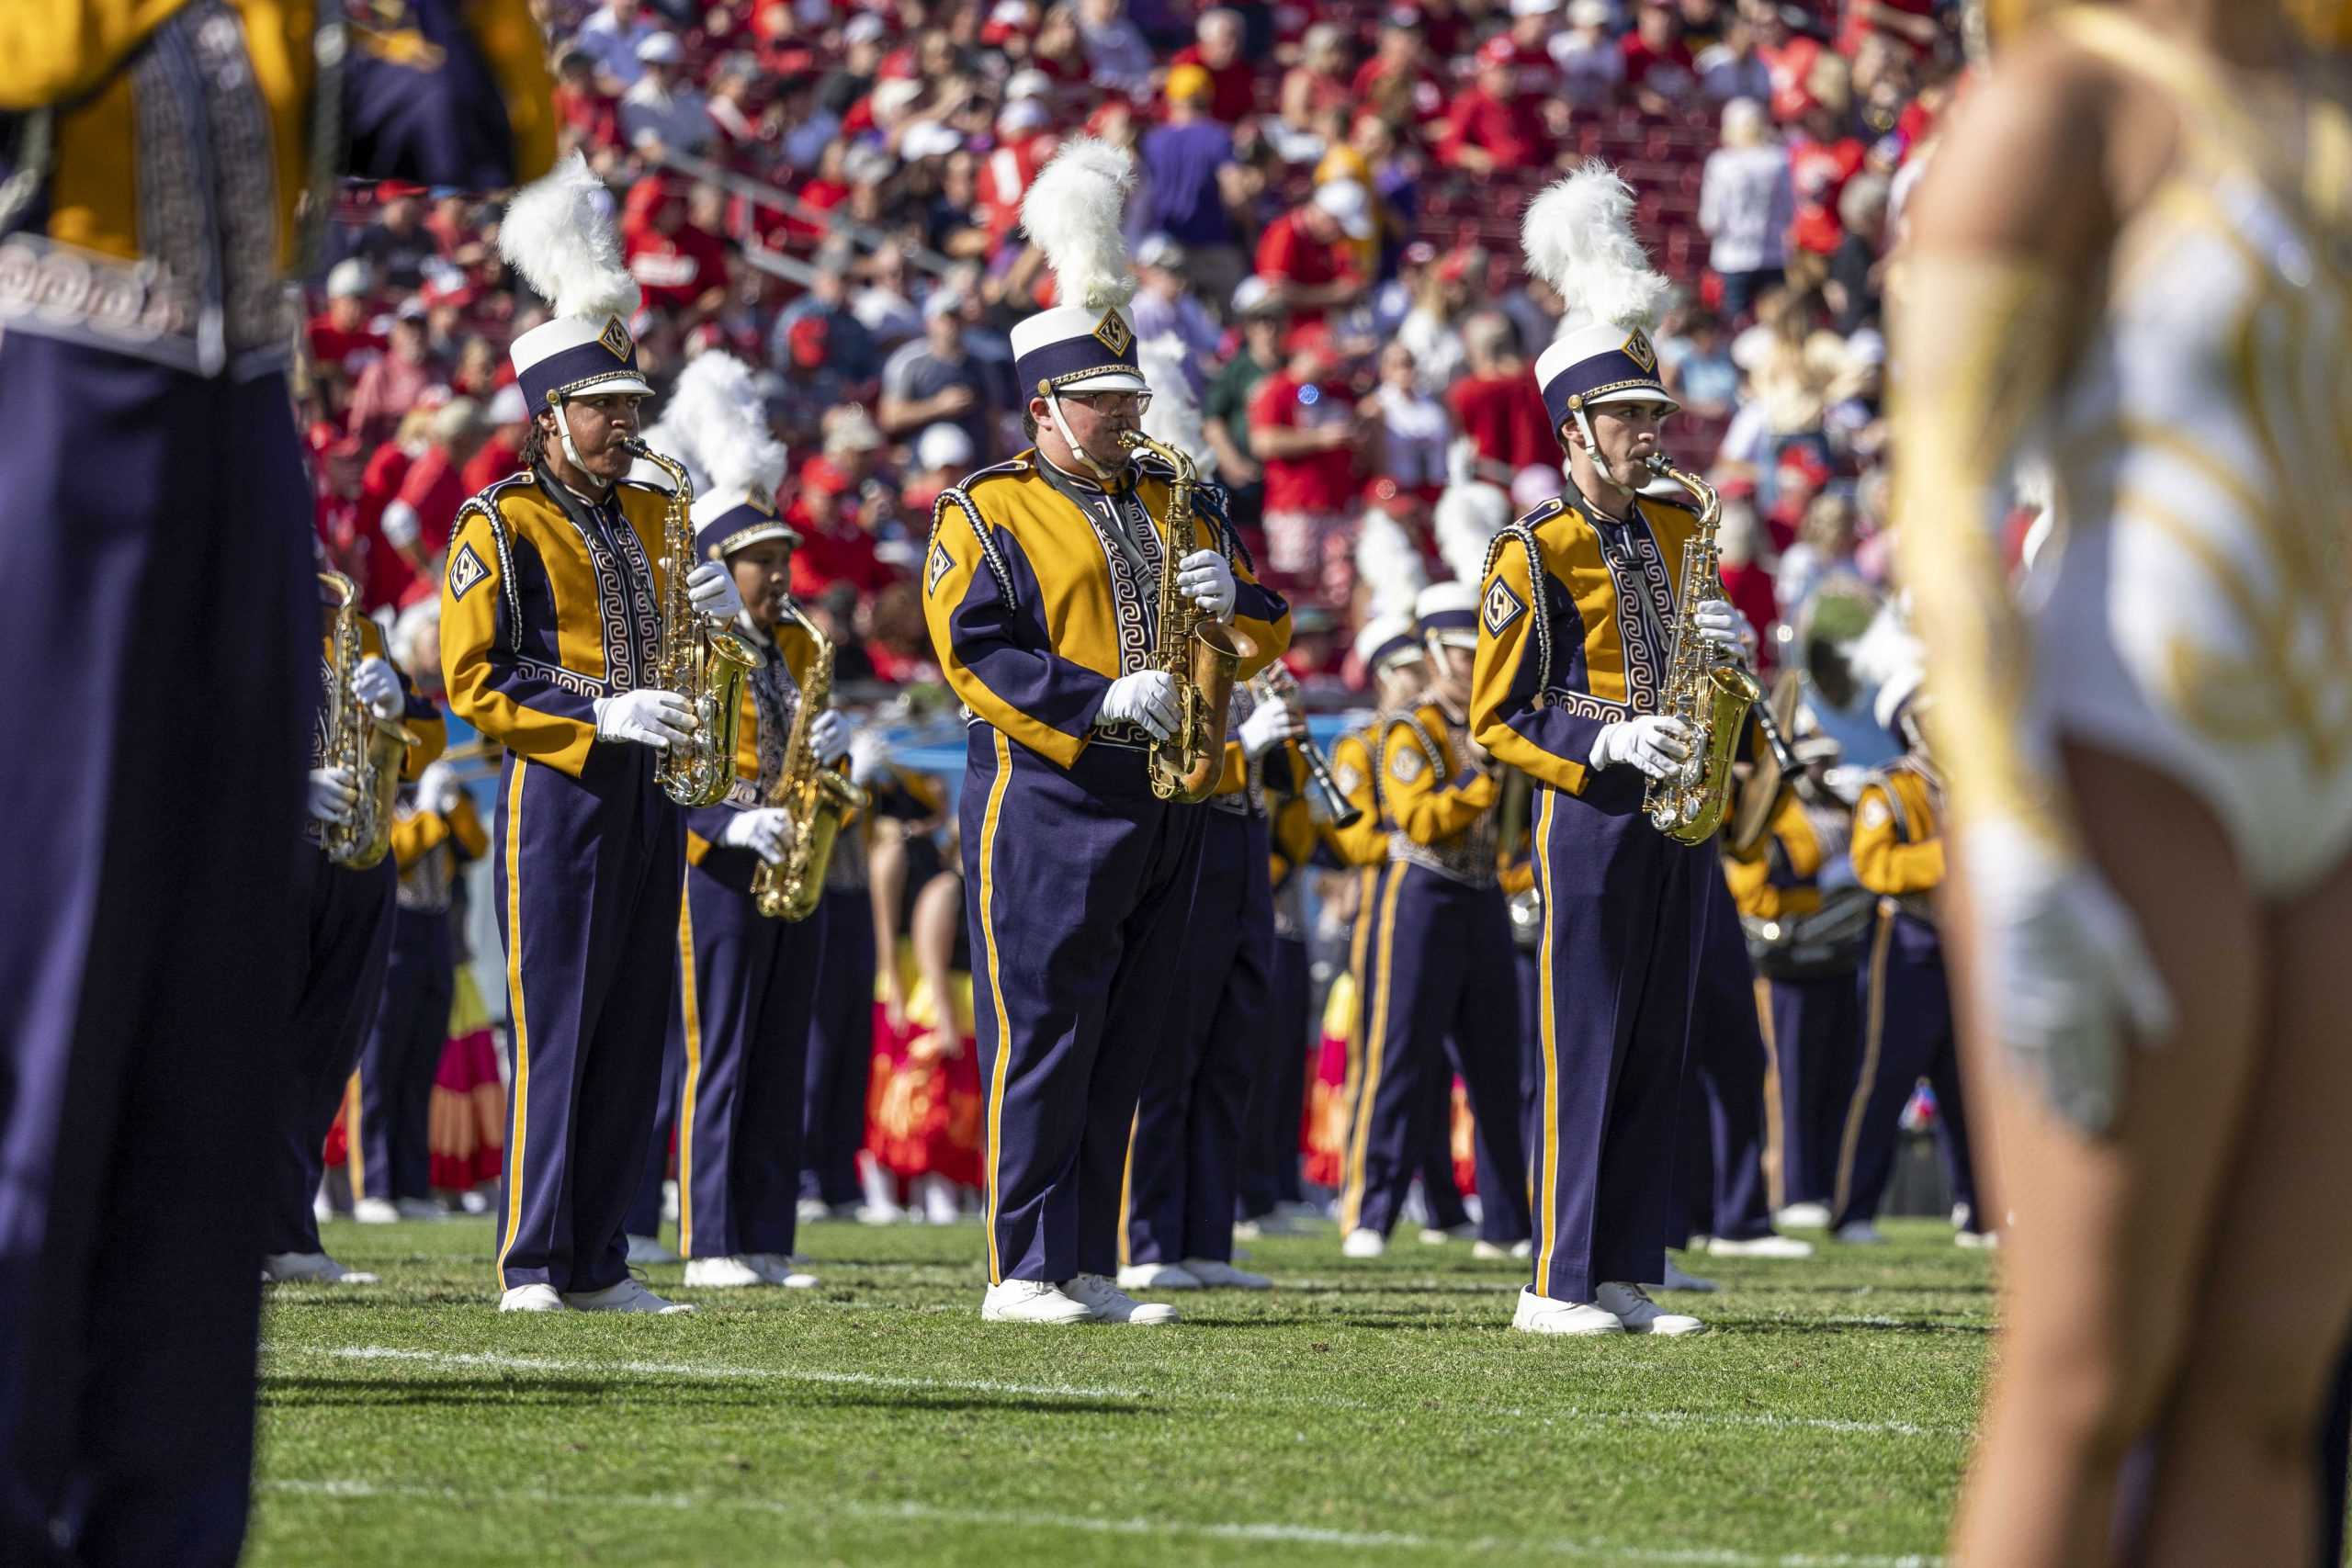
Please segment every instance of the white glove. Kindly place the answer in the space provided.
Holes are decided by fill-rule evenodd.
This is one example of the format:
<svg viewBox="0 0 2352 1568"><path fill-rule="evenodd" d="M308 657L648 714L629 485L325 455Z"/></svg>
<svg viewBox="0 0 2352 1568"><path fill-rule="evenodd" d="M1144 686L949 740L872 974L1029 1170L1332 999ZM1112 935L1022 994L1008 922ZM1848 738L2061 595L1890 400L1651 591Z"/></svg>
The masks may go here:
<svg viewBox="0 0 2352 1568"><path fill-rule="evenodd" d="M379 520L379 527L387 542L397 550L404 551L415 545L421 534L421 519L413 506L404 501L396 498L387 505Z"/></svg>
<svg viewBox="0 0 2352 1568"><path fill-rule="evenodd" d="M454 808L461 794L454 768L448 762L436 761L424 768L416 784L416 800L422 809L437 814L446 814Z"/></svg>
<svg viewBox="0 0 2352 1568"><path fill-rule="evenodd" d="M398 718L405 709L405 699L399 676L387 660L379 656L370 656L361 660L353 674L352 682L354 693L379 721L389 721Z"/></svg>
<svg viewBox="0 0 2352 1568"><path fill-rule="evenodd" d="M1139 724L1157 739L1165 739L1172 731L1177 721L1173 678L1164 671L1146 671L1119 677L1111 682L1097 715L1097 727L1129 720Z"/></svg>
<svg viewBox="0 0 2352 1568"><path fill-rule="evenodd" d="M2061 859L2039 838L2008 820L1991 819L1965 829L1958 846L1967 878L1969 902L1993 994L2003 998L1997 1018L2009 1060L2043 1096L2052 1111L2087 1134L2100 1134L2111 1123L2119 1101L2119 1041L2127 1026L2135 1043L2151 1047L2163 1043L2176 1025L2174 1004L2133 917L2094 867Z"/></svg>
<svg viewBox="0 0 2352 1568"><path fill-rule="evenodd" d="M1752 629L1745 615L1727 600L1714 599L1702 602L1693 613L1692 621L1702 642L1712 648L1747 657L1753 636Z"/></svg>
<svg viewBox="0 0 2352 1568"><path fill-rule="evenodd" d="M692 710L678 694L657 688L639 688L615 696L594 699L598 739L647 745L657 750L666 750L672 743L690 740L693 728Z"/></svg>
<svg viewBox="0 0 2352 1568"><path fill-rule="evenodd" d="M321 768L309 771L307 810L311 818L322 822L341 824L348 820L358 797L350 772L342 768Z"/></svg>
<svg viewBox="0 0 2352 1568"><path fill-rule="evenodd" d="M698 611L717 620L730 620L741 613L744 606L731 572L724 564L707 560L696 566L686 578L689 600Z"/></svg>
<svg viewBox="0 0 2352 1568"><path fill-rule="evenodd" d="M837 710L828 709L816 717L810 728L810 742L820 765L831 766L849 752L852 739L851 727Z"/></svg>
<svg viewBox="0 0 2352 1568"><path fill-rule="evenodd" d="M888 749L881 737L870 729L859 729L849 742L850 773L852 780L862 786L871 786L888 778Z"/></svg>
<svg viewBox="0 0 2352 1568"><path fill-rule="evenodd" d="M792 837L790 814L780 808L761 807L734 812L722 829L719 841L723 845L750 850L769 865L779 863L785 857L790 846Z"/></svg>
<svg viewBox="0 0 2352 1568"><path fill-rule="evenodd" d="M1235 600L1235 581L1231 568L1220 551L1204 547L1186 556L1179 562L1178 588L1206 614L1220 620L1230 615Z"/></svg>
<svg viewBox="0 0 2352 1568"><path fill-rule="evenodd" d="M1596 769L1628 763L1651 779L1664 778L1674 773L1690 756L1689 730L1679 720L1664 716L1649 715L1605 724L1596 738L1589 760Z"/></svg>
<svg viewBox="0 0 2352 1568"><path fill-rule="evenodd" d="M1304 736L1307 730L1303 716L1287 703L1261 703L1240 724L1238 737L1246 756L1252 760L1258 759L1285 740Z"/></svg>

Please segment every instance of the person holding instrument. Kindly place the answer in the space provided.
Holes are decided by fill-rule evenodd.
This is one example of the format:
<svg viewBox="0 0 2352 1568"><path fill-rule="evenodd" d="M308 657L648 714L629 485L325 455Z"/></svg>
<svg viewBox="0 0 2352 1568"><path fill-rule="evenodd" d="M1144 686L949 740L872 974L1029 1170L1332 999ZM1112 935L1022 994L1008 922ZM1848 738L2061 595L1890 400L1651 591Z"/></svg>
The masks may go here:
<svg viewBox="0 0 2352 1568"><path fill-rule="evenodd" d="M1133 325L1123 308L1136 288L1119 227L1132 160L1100 142L1076 139L1040 174L1024 198L1022 221L1053 269L1059 305L1020 321L1012 338L1035 448L942 492L922 569L926 618L941 669L969 714L960 824L987 1122L985 1321L1171 1323L1174 1308L1134 1302L1116 1287L1121 1176L1142 1079L1170 997L1205 809L1156 794L1149 764L1179 724L1184 693L1160 641L1159 617L1173 599L1255 644L1235 673L1245 681L1286 646L1288 608L1238 560L1221 526L1176 538L1165 522L1179 496L1173 473L1130 452L1148 387L1136 367ZM1221 749L1226 715L1204 716Z"/></svg>
<svg viewBox="0 0 2352 1568"><path fill-rule="evenodd" d="M2097 1561L2303 1562L2317 1546L2313 1442L2352 1310L2352 1250L2339 1239L2352 1157L2339 1122L2352 1076L2343 1040L2343 936L2352 908L2352 623L2341 570L2352 487L2341 389L2352 333L2352 191L2339 171L2352 135L2352 13L2340 4L2132 2L2054 8L1996 4L1992 68L1957 111L1912 205L1892 321L1898 558L1937 696L1928 736L1949 792L1947 944L1964 988L1962 1059L2004 1224L2002 1334L1980 1439L1954 1526L1955 1557L2026 1568ZM2056 536L2014 592L1997 539L2015 457L2039 450L2052 470ZM2140 1440L2154 1439L2155 1475L2129 1540L2109 1542L2119 1465Z"/></svg>
<svg viewBox="0 0 2352 1568"><path fill-rule="evenodd" d="M505 748L492 828L498 918L506 955L510 1028L509 1134L496 1224L500 1311L680 1312L628 1275L623 1224L650 1140L668 1015L673 1006L684 849L682 815L657 778L657 762L696 739L697 717L679 694L650 685L662 643L664 523L674 498L626 479L638 452L639 405L649 394L625 321L639 302L600 202L600 184L577 155L512 201L499 233L504 256L555 308L552 319L516 338L510 355L535 417L523 453L526 468L466 502L448 551L442 591L442 660L450 709ZM685 580L695 614L722 624L741 612L741 599L723 565L701 561Z"/></svg>

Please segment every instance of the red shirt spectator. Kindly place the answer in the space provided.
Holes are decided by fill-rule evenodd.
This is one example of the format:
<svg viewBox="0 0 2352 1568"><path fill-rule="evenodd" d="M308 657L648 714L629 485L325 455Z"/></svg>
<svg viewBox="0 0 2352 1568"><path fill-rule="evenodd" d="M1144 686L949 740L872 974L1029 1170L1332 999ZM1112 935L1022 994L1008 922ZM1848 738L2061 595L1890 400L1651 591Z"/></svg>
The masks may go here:
<svg viewBox="0 0 2352 1568"><path fill-rule="evenodd" d="M417 455L398 442L387 442L376 448L364 468L356 511L350 524L355 556L361 570L359 581L363 609L395 604L414 579L414 573L382 534L381 520L387 506L396 498Z"/></svg>
<svg viewBox="0 0 2352 1568"><path fill-rule="evenodd" d="M1559 450L1541 393L1530 370L1514 360L1513 368L1498 373L1468 375L1456 381L1446 392L1446 400L1460 432L1475 443L1480 459L1512 476L1529 466L1558 465Z"/></svg>
<svg viewBox="0 0 2352 1568"><path fill-rule="evenodd" d="M1198 42L1178 51L1170 62L1170 65L1197 64L1209 73L1212 85L1210 116L1223 124L1232 125L1256 112L1255 73L1250 62L1235 56L1221 66L1212 63L1207 51Z"/></svg>
<svg viewBox="0 0 2352 1568"><path fill-rule="evenodd" d="M1269 457L1263 460L1264 488L1263 510L1267 513L1338 513L1349 508L1357 496L1353 446L1342 445L1291 457ZM1266 377L1252 394L1247 414L1251 428L1311 430L1354 422L1355 409L1346 388L1337 383L1304 380L1296 373L1296 363Z"/></svg>
<svg viewBox="0 0 2352 1568"><path fill-rule="evenodd" d="M1275 219L1261 233L1256 252L1255 272L1269 284L1292 290L1291 310L1294 322L1303 324L1322 321L1329 306L1321 300L1297 298L1295 291L1319 289L1358 277L1349 236L1329 211L1312 202Z"/></svg>
<svg viewBox="0 0 2352 1568"><path fill-rule="evenodd" d="M1508 38L1497 38L1480 49L1475 86L1456 98L1446 118L1437 152L1442 163L1475 175L1539 169L1550 163L1555 153L1550 132L1544 119L1539 100L1518 92L1515 52Z"/></svg>
<svg viewBox="0 0 2352 1568"><path fill-rule="evenodd" d="M854 587L863 599L896 581L898 574L877 558L874 537L860 525L842 492L822 484L805 483L788 515L804 538L792 554L791 592L804 603L811 601L837 582Z"/></svg>
<svg viewBox="0 0 2352 1568"><path fill-rule="evenodd" d="M388 352L364 368L354 390L349 411L350 430L364 445L372 446L390 440L403 417L417 405L436 378L430 359L424 319L420 314L401 317L393 323Z"/></svg>
<svg viewBox="0 0 2352 1568"><path fill-rule="evenodd" d="M371 329L363 314L356 326L342 325L336 307L345 301L332 301L328 310L312 319L306 332L312 362L322 368L330 367L347 376L356 375L387 349L387 336Z"/></svg>
<svg viewBox="0 0 2352 1568"><path fill-rule="evenodd" d="M1696 83L1695 60L1688 45L1678 34L1653 41L1638 31L1626 34L1620 46L1624 66L1623 82L1628 90L1647 90L1671 99L1686 96Z"/></svg>
<svg viewBox="0 0 2352 1568"><path fill-rule="evenodd" d="M1758 673L1769 676L1776 657L1774 646L1767 634L1779 614L1772 570L1752 561L1736 565L1722 564L1719 573L1727 597L1755 628L1758 640Z"/></svg>
<svg viewBox="0 0 2352 1568"><path fill-rule="evenodd" d="M646 176L632 187L623 222L624 259L650 307L684 311L708 308L705 296L718 290L722 299L728 278L725 245L716 237L687 220L684 198L657 176Z"/></svg>
<svg viewBox="0 0 2352 1568"><path fill-rule="evenodd" d="M467 496L477 494L493 483L521 470L521 442L525 426L515 425L498 429L467 462L460 476L460 482Z"/></svg>
<svg viewBox="0 0 2352 1568"><path fill-rule="evenodd" d="M594 59L582 51L568 50L559 62L559 79L552 92L552 101L561 126L589 152L618 148L622 143L616 100L600 92L595 85Z"/></svg>
<svg viewBox="0 0 2352 1568"><path fill-rule="evenodd" d="M1863 167L1867 150L1859 139L1848 136L1822 141L1801 134L1790 140L1791 173L1797 198L1796 213L1790 238L1801 248L1825 256L1837 252L1843 235L1838 203L1846 186Z"/></svg>

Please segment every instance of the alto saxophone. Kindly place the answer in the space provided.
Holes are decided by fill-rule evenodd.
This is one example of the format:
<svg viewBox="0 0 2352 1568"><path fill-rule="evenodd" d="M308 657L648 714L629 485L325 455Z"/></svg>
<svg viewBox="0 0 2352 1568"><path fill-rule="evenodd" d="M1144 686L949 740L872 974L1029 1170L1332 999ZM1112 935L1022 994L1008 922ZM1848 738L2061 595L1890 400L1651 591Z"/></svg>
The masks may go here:
<svg viewBox="0 0 2352 1568"><path fill-rule="evenodd" d="M725 797L734 780L744 679L760 665L761 656L716 620L694 607L685 581L697 565L691 516L693 484L684 466L632 438L621 442L624 449L664 470L673 487L662 525L661 629L652 684L681 695L691 710L693 733L689 740L671 746L657 763L656 779L671 799L682 807L713 806Z"/></svg>
<svg viewBox="0 0 2352 1568"><path fill-rule="evenodd" d="M1734 757L1748 714L1761 695L1759 684L1736 656L1715 649L1700 637L1694 616L1701 604L1724 598L1719 572L1717 536L1722 508L1717 491L1696 475L1675 468L1661 453L1644 459L1651 471L1679 485L1699 504L1702 517L1684 553L1670 661L1659 712L1680 721L1690 732L1690 754L1682 766L1666 777L1648 781L1643 804L1654 828L1686 845L1702 843L1716 832L1726 812Z"/></svg>
<svg viewBox="0 0 2352 1568"><path fill-rule="evenodd" d="M1178 722L1166 739L1153 742L1148 752L1149 784L1156 797L1192 803L1208 798L1222 773L1228 705L1239 663L1257 652L1252 639L1206 615L1178 586L1180 561L1199 546L1191 501L1197 471L1189 455L1132 430L1120 434L1123 446L1155 457L1172 469L1164 564L1159 587L1157 644L1150 667L1169 673L1174 681Z"/></svg>
<svg viewBox="0 0 2352 1568"><path fill-rule="evenodd" d="M346 771L358 795L345 821L322 823L323 849L334 864L363 871L382 862L389 850L400 778L408 748L418 739L397 720L377 719L357 695L354 682L361 655L356 584L340 571L325 570L317 579L335 595L335 612L326 703L327 730L325 751L327 766Z"/></svg>
<svg viewBox="0 0 2352 1568"><path fill-rule="evenodd" d="M793 823L792 840L784 862L772 865L763 861L754 872L751 889L761 915L797 922L806 919L818 908L839 829L849 814L868 805L869 794L838 771L818 764L810 735L814 716L828 706L836 652L831 639L787 597L785 613L811 637L816 652L787 739L782 768L765 803L786 811Z"/></svg>

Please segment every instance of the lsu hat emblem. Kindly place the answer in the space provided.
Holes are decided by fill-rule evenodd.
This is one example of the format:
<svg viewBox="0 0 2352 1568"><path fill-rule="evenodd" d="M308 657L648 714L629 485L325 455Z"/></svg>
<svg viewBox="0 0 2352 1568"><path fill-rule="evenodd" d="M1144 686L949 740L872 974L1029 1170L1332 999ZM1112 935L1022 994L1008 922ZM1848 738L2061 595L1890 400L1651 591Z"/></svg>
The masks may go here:
<svg viewBox="0 0 2352 1568"><path fill-rule="evenodd" d="M627 360L633 349L633 342L626 326L617 316L610 316L597 341L620 359Z"/></svg>
<svg viewBox="0 0 2352 1568"><path fill-rule="evenodd" d="M453 600L461 600L469 590L488 576L486 570L471 545L462 546L450 558L447 570L447 580Z"/></svg>
<svg viewBox="0 0 2352 1568"><path fill-rule="evenodd" d="M1133 344L1133 332L1114 309L1105 313L1091 334L1115 355L1124 355Z"/></svg>
<svg viewBox="0 0 2352 1568"><path fill-rule="evenodd" d="M1657 355L1654 348L1645 333L1635 329L1625 342L1623 352L1646 374L1656 374Z"/></svg>
<svg viewBox="0 0 2352 1568"><path fill-rule="evenodd" d="M1498 578L1491 585L1483 603L1482 617L1486 630L1492 636L1500 636L1525 610L1525 605L1501 579Z"/></svg>

